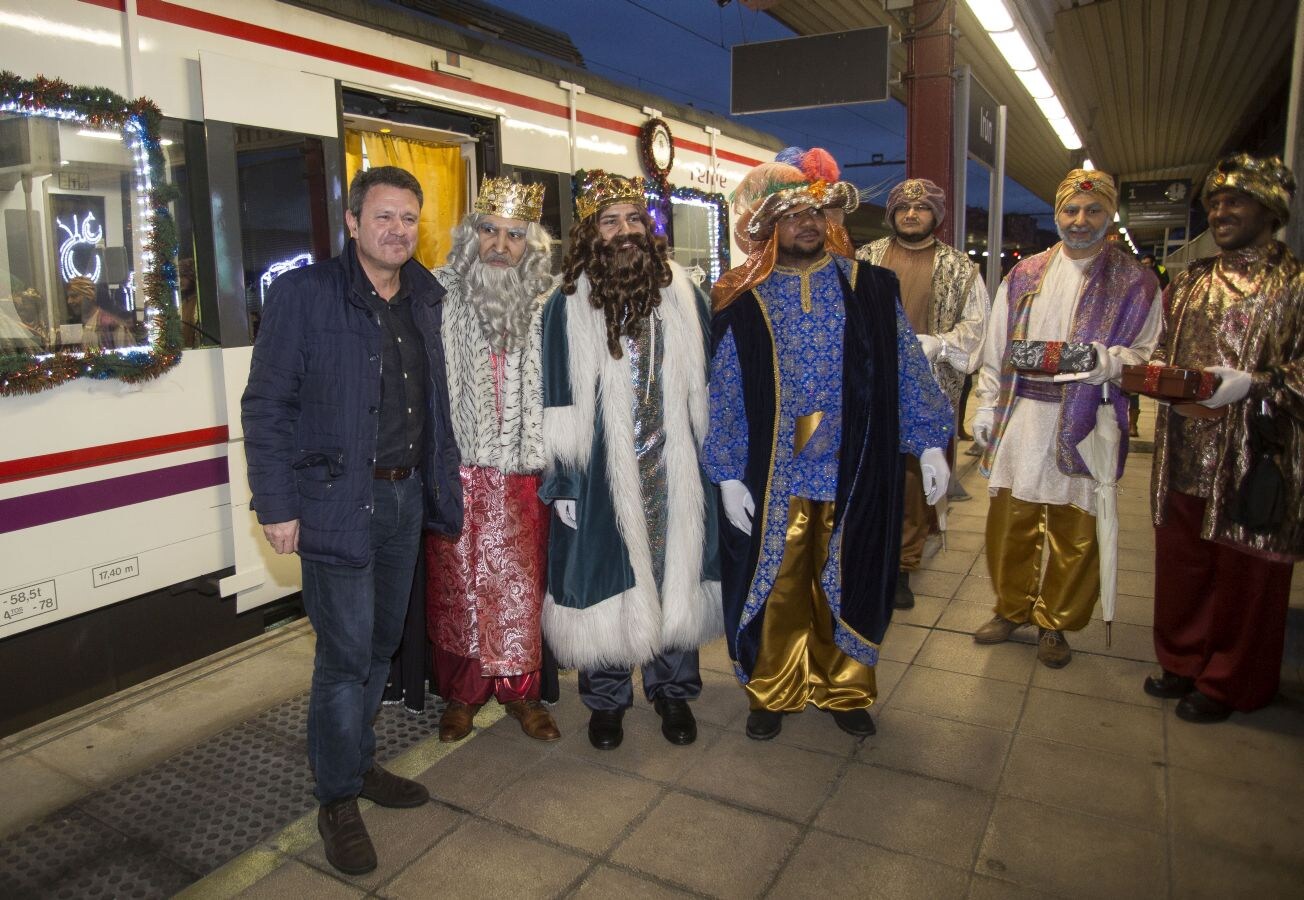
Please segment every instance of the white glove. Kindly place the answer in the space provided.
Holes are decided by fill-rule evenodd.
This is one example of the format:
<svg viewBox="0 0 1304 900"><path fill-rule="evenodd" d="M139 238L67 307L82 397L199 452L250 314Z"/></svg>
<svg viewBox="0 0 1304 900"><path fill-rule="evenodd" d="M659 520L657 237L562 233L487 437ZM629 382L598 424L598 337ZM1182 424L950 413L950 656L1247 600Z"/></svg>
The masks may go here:
<svg viewBox="0 0 1304 900"><path fill-rule="evenodd" d="M1224 366L1205 367L1204 371L1212 373L1219 377L1220 382L1213 395L1206 400L1198 401L1200 405L1212 408L1218 408L1242 400L1248 393L1251 387L1252 377L1250 373Z"/></svg>
<svg viewBox="0 0 1304 900"><path fill-rule="evenodd" d="M577 529L576 501L573 499L557 499L553 501L553 507L558 517L564 524L572 529Z"/></svg>
<svg viewBox="0 0 1304 900"><path fill-rule="evenodd" d="M943 347L940 339L932 335L922 333L917 335L922 351L929 362L933 363Z"/></svg>
<svg viewBox="0 0 1304 900"><path fill-rule="evenodd" d="M720 483L720 487L725 514L728 521L736 528L750 537L752 531L752 520L755 509L754 501L747 487L739 480L727 480Z"/></svg>
<svg viewBox="0 0 1304 900"><path fill-rule="evenodd" d="M935 505L946 493L949 482L950 470L943 451L938 448L928 448L920 455L919 459L926 502L930 506Z"/></svg>
<svg viewBox="0 0 1304 900"><path fill-rule="evenodd" d="M984 449L989 445L994 427L994 407L980 407L975 414L972 425L972 432L975 442Z"/></svg>
<svg viewBox="0 0 1304 900"><path fill-rule="evenodd" d="M1095 349L1097 362L1095 368L1083 376L1082 380L1089 384L1098 385L1117 379L1121 375L1122 363L1118 357L1110 353L1108 348L1100 342L1091 342Z"/></svg>

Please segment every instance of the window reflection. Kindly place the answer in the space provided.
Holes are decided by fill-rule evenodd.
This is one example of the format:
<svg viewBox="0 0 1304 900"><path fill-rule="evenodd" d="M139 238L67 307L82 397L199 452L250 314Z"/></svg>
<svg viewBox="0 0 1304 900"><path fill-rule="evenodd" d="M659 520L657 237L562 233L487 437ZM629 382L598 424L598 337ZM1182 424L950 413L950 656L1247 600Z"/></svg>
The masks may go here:
<svg viewBox="0 0 1304 900"><path fill-rule="evenodd" d="M38 353L55 349L119 349L147 343L143 306L136 298L134 272L140 253L137 246L141 212L132 201L135 166L121 132L95 130L80 123L0 113L0 350Z"/></svg>
<svg viewBox="0 0 1304 900"><path fill-rule="evenodd" d="M269 129L240 126L235 130L246 309L250 318L251 334L256 336L266 293L272 282L284 272L329 256L329 225L327 219L322 143L319 138Z"/></svg>

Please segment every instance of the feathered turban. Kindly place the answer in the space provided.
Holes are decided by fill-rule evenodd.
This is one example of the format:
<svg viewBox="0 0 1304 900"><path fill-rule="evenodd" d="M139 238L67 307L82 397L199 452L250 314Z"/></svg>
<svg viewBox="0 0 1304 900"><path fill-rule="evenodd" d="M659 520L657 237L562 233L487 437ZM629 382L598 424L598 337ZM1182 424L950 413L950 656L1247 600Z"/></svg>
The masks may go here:
<svg viewBox="0 0 1304 900"><path fill-rule="evenodd" d="M775 160L755 167L744 177L731 197L731 209L735 218L734 235L738 245L749 255L745 263L723 274L712 289L713 306L719 310L744 292L767 278L772 270L777 252L774 227L780 216L796 207L811 206L835 213L829 217L827 246L833 253L850 257L855 253L842 222L842 215L855 209L859 203L859 190L849 182L839 181L840 171L832 156L821 148L806 149L791 147L779 153Z"/></svg>

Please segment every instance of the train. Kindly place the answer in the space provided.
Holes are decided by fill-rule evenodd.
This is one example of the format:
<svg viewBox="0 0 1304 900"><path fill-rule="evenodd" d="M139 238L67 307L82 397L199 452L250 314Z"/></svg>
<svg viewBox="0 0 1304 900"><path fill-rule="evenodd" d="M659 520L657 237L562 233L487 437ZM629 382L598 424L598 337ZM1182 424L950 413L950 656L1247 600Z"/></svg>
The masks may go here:
<svg viewBox="0 0 1304 900"><path fill-rule="evenodd" d="M741 255L732 243L726 197L750 167L774 157L782 142L737 123L608 81L583 69L422 14L419 5L263 0L5 0L0 5L3 81L0 85L0 646L0 736L17 731L260 634L299 588L297 559L272 554L249 507L239 408L266 287L285 270L341 252L347 180L358 168L390 161L414 170L426 189L419 260L442 264L450 229L471 207L481 176L506 174L548 186L544 224L561 239L571 224L573 172L592 168L648 177L650 208L660 211L674 257L708 284Z"/></svg>

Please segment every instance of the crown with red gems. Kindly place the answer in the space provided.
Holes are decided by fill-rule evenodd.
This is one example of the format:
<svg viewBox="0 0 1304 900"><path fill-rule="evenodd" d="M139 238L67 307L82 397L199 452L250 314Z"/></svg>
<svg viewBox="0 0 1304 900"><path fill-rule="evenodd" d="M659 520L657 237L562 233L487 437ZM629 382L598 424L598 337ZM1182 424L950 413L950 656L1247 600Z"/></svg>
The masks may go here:
<svg viewBox="0 0 1304 900"><path fill-rule="evenodd" d="M581 220L586 219L608 206L620 203L632 203L641 209L646 207L645 192L645 180L639 176L628 178L595 169L583 173L575 201L576 211Z"/></svg>

